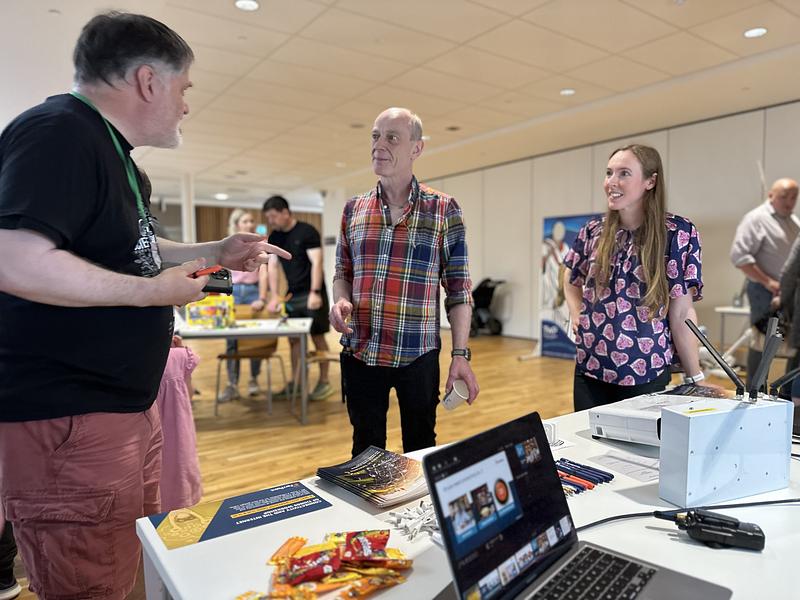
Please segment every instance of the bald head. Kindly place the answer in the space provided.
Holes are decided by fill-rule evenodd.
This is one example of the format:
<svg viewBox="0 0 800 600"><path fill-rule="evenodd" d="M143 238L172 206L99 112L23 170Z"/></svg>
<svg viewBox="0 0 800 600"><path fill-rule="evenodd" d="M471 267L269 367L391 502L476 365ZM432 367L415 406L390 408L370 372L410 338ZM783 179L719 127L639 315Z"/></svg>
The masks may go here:
<svg viewBox="0 0 800 600"><path fill-rule="evenodd" d="M408 109L400 107L393 107L385 110L377 117L376 122L385 116L385 117L393 119L401 119L407 121L408 123L410 134L410 139L413 141L418 141L422 139L422 122L419 116Z"/></svg>
<svg viewBox="0 0 800 600"><path fill-rule="evenodd" d="M792 179L788 178L781 178L774 182L768 194L769 199L773 208L777 214L783 217L787 217L791 215L794 210L798 196L798 183Z"/></svg>

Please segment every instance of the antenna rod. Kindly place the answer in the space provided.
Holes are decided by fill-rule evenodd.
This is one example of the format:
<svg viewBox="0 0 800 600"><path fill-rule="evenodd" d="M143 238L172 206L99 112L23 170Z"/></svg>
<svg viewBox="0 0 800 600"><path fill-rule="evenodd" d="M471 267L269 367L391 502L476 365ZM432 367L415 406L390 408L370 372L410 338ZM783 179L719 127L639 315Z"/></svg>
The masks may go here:
<svg viewBox="0 0 800 600"><path fill-rule="evenodd" d="M762 356L761 360L750 383L749 396L751 402L755 402L762 387L766 381L772 361L783 340L781 336L774 335L767 339Z"/></svg>
<svg viewBox="0 0 800 600"><path fill-rule="evenodd" d="M800 367L797 367L772 382L770 386L770 395L777 396L780 388L792 381L800 375Z"/></svg>
<svg viewBox="0 0 800 600"><path fill-rule="evenodd" d="M685 324L706 348L714 359L719 365L734 384L736 389L736 395L740 397L744 395L746 387L744 383L730 366L723 358L717 350L708 340L699 329L695 323L689 319L685 319Z"/></svg>

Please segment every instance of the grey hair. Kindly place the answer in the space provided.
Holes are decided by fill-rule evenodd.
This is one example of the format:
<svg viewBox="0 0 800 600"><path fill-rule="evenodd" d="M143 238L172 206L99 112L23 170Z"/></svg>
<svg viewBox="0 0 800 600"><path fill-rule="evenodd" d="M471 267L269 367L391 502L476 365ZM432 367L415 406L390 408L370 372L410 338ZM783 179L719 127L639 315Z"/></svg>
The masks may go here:
<svg viewBox="0 0 800 600"><path fill-rule="evenodd" d="M164 24L148 16L112 11L94 17L84 26L74 49L75 82L79 84L92 84L102 82L111 85L116 81L127 78L131 69L142 64L150 64L161 69L168 68L173 74L182 72L190 66L194 59L193 51L183 38Z"/></svg>
<svg viewBox="0 0 800 600"><path fill-rule="evenodd" d="M411 141L417 141L422 140L423 132L423 126L421 118L415 113L409 109L400 107L392 107L385 110L384 112L390 112L396 116L403 115L409 118Z"/></svg>

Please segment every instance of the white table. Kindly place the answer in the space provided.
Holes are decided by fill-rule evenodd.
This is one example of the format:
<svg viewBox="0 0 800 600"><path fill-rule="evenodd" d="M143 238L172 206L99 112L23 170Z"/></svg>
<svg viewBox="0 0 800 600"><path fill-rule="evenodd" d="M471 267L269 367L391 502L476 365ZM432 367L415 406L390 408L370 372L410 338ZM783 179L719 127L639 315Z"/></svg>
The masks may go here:
<svg viewBox="0 0 800 600"><path fill-rule="evenodd" d="M303 535L312 543L319 542L326 532L386 526L388 512L381 512L346 492L315 477L302 482L334 506L308 514L170 551L166 549L148 518L139 519L135 525L143 546L147 600L204 598L208 600L229 599L247 590L267 591L269 573L264 561L291 535ZM745 521L756 522L766 534L766 548L760 553L742 550L714 550L691 540L672 523L651 518L630 519L596 527L579 534L580 538L720 584L733 590L735 599L798 598L792 573L797 548L800 544L800 523L797 504L721 511ZM626 513L675 508L658 498L658 482L642 483L622 474L616 474L614 481L568 499L575 524L580 526L605 517ZM390 545L402 548L416 562L407 582L379 594L382 599L433 599L448 585L451 576L444 551L426 537L408 542L400 532L392 531ZM557 424L559 437L573 443L571 447L553 450L555 458L562 456L592 465L591 458L611 451L656 456L657 448L590 438L587 413L582 412L552 419ZM792 460L790 488L740 501L800 497L800 464ZM419 457L424 451L411 455Z"/></svg>
<svg viewBox="0 0 800 600"><path fill-rule="evenodd" d="M300 347L300 361L299 368L301 413L300 418L301 424L306 424L308 399L307 368L306 364L307 346L307 335L310 331L312 318L299 318L275 319L260 319L238 320L236 327L218 328L205 328L190 326L183 322L176 320L175 333L185 339L211 339L222 338L229 339L252 338L263 338L267 339L280 337L295 338L299 339Z"/></svg>
<svg viewBox="0 0 800 600"><path fill-rule="evenodd" d="M713 310L720 315L720 339L719 348L721 353L725 351L726 347L725 340L725 323L728 316L742 317L743 316L749 317L750 313L749 306L743 306L739 307L733 306L718 306ZM747 324L749 325L749 320Z"/></svg>

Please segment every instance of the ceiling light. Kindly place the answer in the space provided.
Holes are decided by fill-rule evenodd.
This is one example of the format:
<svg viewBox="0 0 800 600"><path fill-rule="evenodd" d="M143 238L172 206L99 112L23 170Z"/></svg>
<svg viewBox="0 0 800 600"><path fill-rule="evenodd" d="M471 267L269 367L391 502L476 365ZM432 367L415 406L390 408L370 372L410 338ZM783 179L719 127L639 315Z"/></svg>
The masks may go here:
<svg viewBox="0 0 800 600"><path fill-rule="evenodd" d="M341 162L336 162L335 165L338 168L344 168L347 166L345 162L343 162L339 161Z"/></svg>
<svg viewBox="0 0 800 600"><path fill-rule="evenodd" d="M576 94L576 90L572 88L564 88L559 91L561 96L566 96L564 97L572 96Z"/></svg>
<svg viewBox="0 0 800 600"><path fill-rule="evenodd" d="M226 193L217 193L213 195L215 199L220 201L224 201L229 199L229 195Z"/></svg>
<svg viewBox="0 0 800 600"><path fill-rule="evenodd" d="M747 30L743 32L744 37L750 39L761 37L765 35L768 30L764 27L756 27Z"/></svg>
<svg viewBox="0 0 800 600"><path fill-rule="evenodd" d="M251 12L256 10L259 8L259 4L257 0L235 0L234 5L239 9L243 11Z"/></svg>
<svg viewBox="0 0 800 600"><path fill-rule="evenodd" d="M424 135L421 137L422 141L429 141L431 138L431 136L429 135Z"/></svg>
<svg viewBox="0 0 800 600"><path fill-rule="evenodd" d="M453 125L445 127L445 130L449 132L456 132L460 130L462 128L461 127L456 125Z"/></svg>

